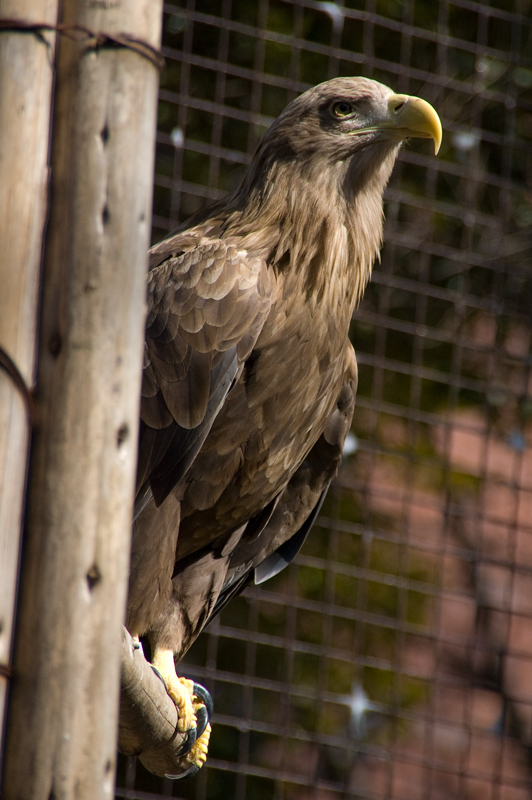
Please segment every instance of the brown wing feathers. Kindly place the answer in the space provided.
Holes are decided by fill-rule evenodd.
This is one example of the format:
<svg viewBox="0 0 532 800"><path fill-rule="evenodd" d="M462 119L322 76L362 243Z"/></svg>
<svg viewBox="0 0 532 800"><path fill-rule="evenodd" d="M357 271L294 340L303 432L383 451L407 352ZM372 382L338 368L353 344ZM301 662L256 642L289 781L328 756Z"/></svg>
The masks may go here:
<svg viewBox="0 0 532 800"><path fill-rule="evenodd" d="M194 249L192 235L174 237L168 244L169 257L163 261L164 253L158 252L156 260L160 262L150 273L148 287L149 308L146 329L145 363L141 408L138 484L139 490L148 480L156 503L160 505L189 468L202 444L223 401L260 329L261 322L269 306L267 290L258 296L258 276L265 265L257 260L251 261L233 245L220 240L206 240L199 231Z"/></svg>

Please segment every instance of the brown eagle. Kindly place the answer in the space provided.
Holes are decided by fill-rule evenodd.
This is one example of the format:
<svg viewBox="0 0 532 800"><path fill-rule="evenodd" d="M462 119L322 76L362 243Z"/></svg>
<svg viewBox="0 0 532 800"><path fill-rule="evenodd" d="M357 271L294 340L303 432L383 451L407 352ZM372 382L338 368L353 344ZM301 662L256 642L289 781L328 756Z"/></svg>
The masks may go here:
<svg viewBox="0 0 532 800"><path fill-rule="evenodd" d="M267 131L240 186L231 196L200 214L151 250L137 488L127 620L131 635L148 638L153 661L178 707L180 731L193 730L187 764L200 766L205 759L210 728L196 731L195 713L206 700L196 685L176 677L174 659L182 656L210 619L252 579L259 583L277 572L297 554L337 468L353 411L357 377L355 354L347 336L350 320L371 273L382 239L382 196L402 142L409 137L432 137L438 152L442 128L435 110L422 99L396 94L382 84L362 78L338 78L316 86L294 100Z"/></svg>

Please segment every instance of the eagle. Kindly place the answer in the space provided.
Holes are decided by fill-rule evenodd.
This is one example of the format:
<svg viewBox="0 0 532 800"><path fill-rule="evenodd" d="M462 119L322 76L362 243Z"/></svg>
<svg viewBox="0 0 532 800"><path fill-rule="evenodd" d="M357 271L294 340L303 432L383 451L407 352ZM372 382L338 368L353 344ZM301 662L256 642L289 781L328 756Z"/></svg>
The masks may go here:
<svg viewBox="0 0 532 800"><path fill-rule="evenodd" d="M230 196L194 217L151 249L140 422L138 466L126 624L133 637L148 643L151 659L178 708L179 730L188 733L183 775L196 771L206 761L211 707L205 689L176 675L175 664L219 610L251 581L259 584L288 564L302 545L338 466L354 407L357 378L356 356L347 336L352 315L368 281L382 243L383 193L402 143L410 137L433 138L437 153L443 133L436 111L422 99L393 92L383 84L360 77L330 79L295 98L263 136L240 186Z"/></svg>

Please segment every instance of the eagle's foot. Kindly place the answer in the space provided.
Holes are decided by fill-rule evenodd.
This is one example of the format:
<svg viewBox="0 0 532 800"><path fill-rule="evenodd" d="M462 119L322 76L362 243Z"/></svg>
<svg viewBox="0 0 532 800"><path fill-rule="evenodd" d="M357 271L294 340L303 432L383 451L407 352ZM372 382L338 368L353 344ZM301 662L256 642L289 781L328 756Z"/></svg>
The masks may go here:
<svg viewBox="0 0 532 800"><path fill-rule="evenodd" d="M184 770L177 775L167 775L176 780L194 775L206 762L211 730L210 719L213 713L213 703L209 692L202 686L188 679L176 676L173 652L166 650L157 650L153 659L152 666L164 682L167 692L176 705L178 716L177 728L179 732L188 733L179 754L179 760Z"/></svg>
<svg viewBox="0 0 532 800"><path fill-rule="evenodd" d="M194 744L180 759L183 766L183 772L178 775L169 775L165 776L175 779L181 779L194 776L206 762L210 736L211 732L211 725L208 723L205 729L199 738L197 738Z"/></svg>

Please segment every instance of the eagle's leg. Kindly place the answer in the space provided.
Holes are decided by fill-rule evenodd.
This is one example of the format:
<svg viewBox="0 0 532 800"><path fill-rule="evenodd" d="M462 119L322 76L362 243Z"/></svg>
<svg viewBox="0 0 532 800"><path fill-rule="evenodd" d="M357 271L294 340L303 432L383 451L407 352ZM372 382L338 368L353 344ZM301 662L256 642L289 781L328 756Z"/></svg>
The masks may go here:
<svg viewBox="0 0 532 800"><path fill-rule="evenodd" d="M176 705L178 713L177 727L180 732L184 732L196 727L196 718L193 700L193 681L178 677L175 670L174 655L172 650L160 648L155 648L152 660L152 665L157 671L164 682L168 693Z"/></svg>

